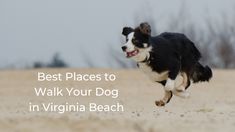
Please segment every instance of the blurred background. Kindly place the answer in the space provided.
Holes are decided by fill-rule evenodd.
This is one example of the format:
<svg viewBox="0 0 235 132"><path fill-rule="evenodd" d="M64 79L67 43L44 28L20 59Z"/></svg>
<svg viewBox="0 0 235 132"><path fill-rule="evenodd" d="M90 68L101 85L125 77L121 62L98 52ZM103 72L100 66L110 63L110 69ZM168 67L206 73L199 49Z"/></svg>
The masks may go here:
<svg viewBox="0 0 235 132"><path fill-rule="evenodd" d="M104 68L134 68L136 65L131 59L126 59L120 48L125 39L121 34L123 26L137 27L141 22L146 21L150 23L153 31L151 35L157 35L162 32L180 32L185 34L192 40L193 40L202 53L203 57L201 60L204 64L208 64L212 67L217 68L235 68L235 0L152 0L120 0L116 1L106 0L101 0L97 1L91 0L34 0L0 0L0 69L23 69L47 67Z"/></svg>

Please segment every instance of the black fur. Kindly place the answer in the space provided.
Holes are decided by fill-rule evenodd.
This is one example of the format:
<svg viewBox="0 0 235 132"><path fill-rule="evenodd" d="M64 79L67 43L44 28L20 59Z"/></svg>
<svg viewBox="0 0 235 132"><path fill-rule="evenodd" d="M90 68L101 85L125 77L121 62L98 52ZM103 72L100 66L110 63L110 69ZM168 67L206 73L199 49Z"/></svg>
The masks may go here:
<svg viewBox="0 0 235 132"><path fill-rule="evenodd" d="M122 34L126 36L130 33L134 31L133 30L131 27L124 27L122 33Z"/></svg>
<svg viewBox="0 0 235 132"><path fill-rule="evenodd" d="M196 63L193 74L192 75L192 79L194 83L202 81L209 81L210 77L212 77L212 73L211 69L207 66L203 67L205 66L202 66L199 62L197 63Z"/></svg>
<svg viewBox="0 0 235 132"><path fill-rule="evenodd" d="M209 80L212 76L212 72L210 68L208 66L204 67L198 62L201 57L201 55L197 48L195 47L194 43L187 38L184 34L176 33L163 33L155 37L149 37L149 39L148 43L152 46L152 50L150 53L150 57L149 66L155 71L160 73L164 71L169 70L169 76L173 81L179 73L180 72L185 72L189 78L193 80L194 82L205 81L209 81Z"/></svg>

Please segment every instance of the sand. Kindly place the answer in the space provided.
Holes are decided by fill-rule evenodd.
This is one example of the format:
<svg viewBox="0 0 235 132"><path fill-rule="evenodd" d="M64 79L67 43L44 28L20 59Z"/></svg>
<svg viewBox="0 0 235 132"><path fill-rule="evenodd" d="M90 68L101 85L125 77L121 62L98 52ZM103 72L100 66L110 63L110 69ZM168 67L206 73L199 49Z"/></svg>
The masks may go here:
<svg viewBox="0 0 235 132"><path fill-rule="evenodd" d="M152 83L145 74L138 70L88 69L40 69L36 70L22 70L0 71L0 131L3 132L88 132L170 132L174 131L185 132L234 132L235 130L235 70L213 70L214 76L210 83L203 83L193 84L188 90L190 94L190 98L184 99L174 96L169 104L164 107L159 107L155 106L154 101L163 98L163 89L160 84ZM43 111L37 112L29 112L29 102L37 103L48 102L60 103L61 104L67 102L72 103L77 102L86 104L92 102L99 104L112 104L119 103L124 106L124 112L67 112L60 114L53 112L47 112ZM63 88L68 87L74 87L82 89L92 89L96 87L101 87L105 89L119 89L119 97L117 98L91 96L87 97L37 97L34 91L34 87L53 87L58 86ZM113 82L79 82L75 81L57 82L37 82L37 71L49 73L59 73L72 72L93 74L106 73L112 73L116 75L117 79Z"/></svg>

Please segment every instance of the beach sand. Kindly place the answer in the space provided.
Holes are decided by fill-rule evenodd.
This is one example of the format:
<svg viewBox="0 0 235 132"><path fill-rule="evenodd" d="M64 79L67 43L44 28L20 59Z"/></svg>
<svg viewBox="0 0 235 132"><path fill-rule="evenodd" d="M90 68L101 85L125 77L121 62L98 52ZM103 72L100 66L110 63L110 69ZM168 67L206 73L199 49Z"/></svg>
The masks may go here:
<svg viewBox="0 0 235 132"><path fill-rule="evenodd" d="M221 70L217 69L213 70L213 79L208 83L203 83L193 84L188 90L190 96L187 100L174 96L169 104L164 107L159 107L155 106L154 101L162 98L164 94L163 87L159 84L151 82L145 74L136 69L123 70L113 69L48 69L0 71L0 131L3 132L171 132L175 131L182 132L235 132L235 70ZM93 102L99 104L114 104L118 103L124 106L124 112L91 112L87 111L83 112L67 112L60 114L57 112L47 112L43 111L37 112L29 112L29 102L34 104L47 103L51 102L61 104L78 102L82 104L87 104ZM50 88L56 86L61 88L72 87L80 89L93 89L97 87L101 87L105 89L119 89L119 98L88 96L90 97L70 97L66 96L62 97L36 97L34 87L45 87ZM37 72L58 73L74 72L84 74L90 74L111 73L116 75L116 80L107 82L103 81L85 82L76 81L48 82L37 82Z"/></svg>

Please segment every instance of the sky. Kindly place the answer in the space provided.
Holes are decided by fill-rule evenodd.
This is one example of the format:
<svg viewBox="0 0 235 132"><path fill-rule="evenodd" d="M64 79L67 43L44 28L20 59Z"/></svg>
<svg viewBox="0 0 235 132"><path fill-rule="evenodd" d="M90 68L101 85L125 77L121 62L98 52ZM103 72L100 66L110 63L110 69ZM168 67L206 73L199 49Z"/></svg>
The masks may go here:
<svg viewBox="0 0 235 132"><path fill-rule="evenodd" d="M116 52L120 53L120 59L131 63L121 52L121 43L124 38L121 34L122 28L125 26L137 26L136 24L146 20L145 18L150 15L158 24L159 31L165 31L164 27L167 27L167 22L173 15L177 13L182 6L182 1L187 12L194 21L195 19L195 23L203 26L204 19L208 16L213 20L221 19L221 15L225 15L229 16L235 10L235 0L111 0L57 0L0 0L0 63L1 61L0 67L4 67L12 65L29 65L36 61L48 62L56 52L59 52L62 58L72 67L87 67L87 59L92 63L94 67L121 67L117 62L110 60L110 56Z"/></svg>

